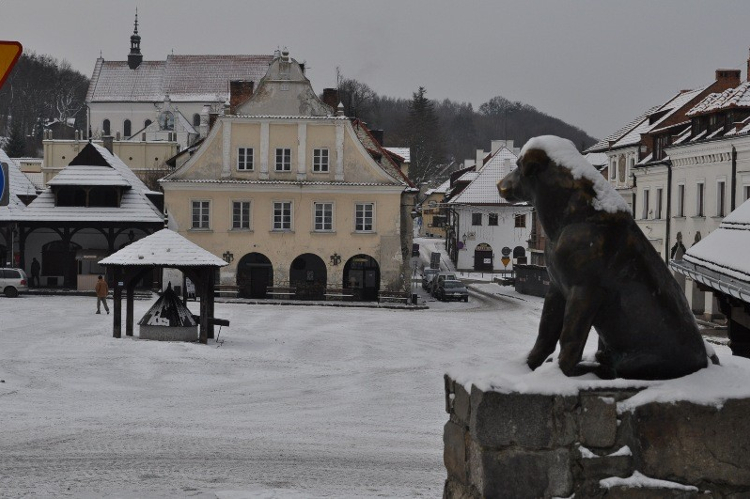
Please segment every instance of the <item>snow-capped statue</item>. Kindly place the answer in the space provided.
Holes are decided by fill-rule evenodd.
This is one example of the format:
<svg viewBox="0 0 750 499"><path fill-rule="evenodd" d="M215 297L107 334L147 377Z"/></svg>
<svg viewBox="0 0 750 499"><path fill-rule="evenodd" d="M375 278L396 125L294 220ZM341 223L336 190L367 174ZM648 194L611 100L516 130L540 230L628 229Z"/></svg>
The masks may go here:
<svg viewBox="0 0 750 499"><path fill-rule="evenodd" d="M550 287L545 300L536 343L526 359L530 368L535 369L546 361L560 343L559 365L564 374L572 376L594 371L601 378L666 379L684 376L707 366L707 350L685 296L662 259L633 220L628 206L617 192L578 152L572 142L552 135L532 138L522 149L517 168L498 184L500 195L508 201L527 201L533 203L547 238L545 256L550 279ZM592 325L599 335L598 363L581 363L584 347Z"/></svg>

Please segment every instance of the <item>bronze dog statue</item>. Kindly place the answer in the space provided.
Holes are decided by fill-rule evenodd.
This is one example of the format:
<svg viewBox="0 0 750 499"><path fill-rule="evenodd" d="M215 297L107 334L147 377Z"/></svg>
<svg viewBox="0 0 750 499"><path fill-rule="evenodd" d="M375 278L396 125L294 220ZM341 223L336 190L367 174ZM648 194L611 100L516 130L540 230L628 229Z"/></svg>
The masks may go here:
<svg viewBox="0 0 750 499"><path fill-rule="evenodd" d="M659 255L633 220L628 206L617 192L578 152L571 141L552 136L532 138L524 147L515 169L498 183L499 194L509 202L532 202L547 237L545 255L551 286L545 298L537 340L526 361L532 370L541 365L555 350L558 340L560 344L559 365L565 375L574 376L593 371L602 378L667 379L684 376L707 366L706 348L684 294ZM598 365L580 363L585 344L592 325L599 335Z"/></svg>

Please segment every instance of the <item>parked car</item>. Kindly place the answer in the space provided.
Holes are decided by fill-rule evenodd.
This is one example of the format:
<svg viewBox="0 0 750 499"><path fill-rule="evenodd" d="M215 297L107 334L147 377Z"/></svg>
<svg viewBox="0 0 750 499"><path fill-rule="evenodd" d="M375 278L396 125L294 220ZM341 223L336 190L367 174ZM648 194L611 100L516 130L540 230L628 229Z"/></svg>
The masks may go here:
<svg viewBox="0 0 750 499"><path fill-rule="evenodd" d="M434 297L437 290L438 285L444 280L459 280L455 273L440 272L433 278L430 284L429 290L431 295Z"/></svg>
<svg viewBox="0 0 750 499"><path fill-rule="evenodd" d="M439 273L439 269L425 268L422 275L422 288L426 290L430 289L430 286L433 278Z"/></svg>
<svg viewBox="0 0 750 499"><path fill-rule="evenodd" d="M458 280L446 280L441 281L438 285L434 296L441 301L458 300L463 300L464 302L468 302L468 290L462 282Z"/></svg>
<svg viewBox="0 0 750 499"><path fill-rule="evenodd" d="M7 297L12 298L17 297L20 292L28 292L28 281L27 276L23 270L12 268L2 268L0 271L0 291Z"/></svg>

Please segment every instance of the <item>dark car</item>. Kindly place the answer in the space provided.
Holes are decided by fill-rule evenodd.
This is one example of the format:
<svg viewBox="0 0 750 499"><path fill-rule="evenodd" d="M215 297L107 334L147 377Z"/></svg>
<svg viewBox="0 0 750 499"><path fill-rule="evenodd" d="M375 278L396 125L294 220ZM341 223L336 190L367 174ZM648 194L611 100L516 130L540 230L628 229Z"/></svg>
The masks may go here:
<svg viewBox="0 0 750 499"><path fill-rule="evenodd" d="M464 302L468 302L468 290L462 282L458 280L443 280L438 283L435 295L437 299L442 301L457 300L463 300Z"/></svg>
<svg viewBox="0 0 750 499"><path fill-rule="evenodd" d="M438 286L442 281L447 280L458 280L456 274L452 272L440 272L434 277L428 285L428 289L431 296L436 297L436 293Z"/></svg>

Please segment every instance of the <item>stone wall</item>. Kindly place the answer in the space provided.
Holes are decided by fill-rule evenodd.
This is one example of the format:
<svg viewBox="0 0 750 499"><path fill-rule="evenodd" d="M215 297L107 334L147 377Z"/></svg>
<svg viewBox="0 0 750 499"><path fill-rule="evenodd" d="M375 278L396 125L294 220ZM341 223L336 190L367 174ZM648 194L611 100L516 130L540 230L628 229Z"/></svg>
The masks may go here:
<svg viewBox="0 0 750 499"><path fill-rule="evenodd" d="M625 498L700 497L733 498L750 497L750 399L729 399L720 408L687 402L667 403L652 402L629 409L618 410L618 405L639 392L641 388L622 388L583 390L571 395L484 391L472 385L470 391L446 375L446 410L450 417L444 428L444 461L448 474L443 498L491 498L590 497Z"/></svg>

